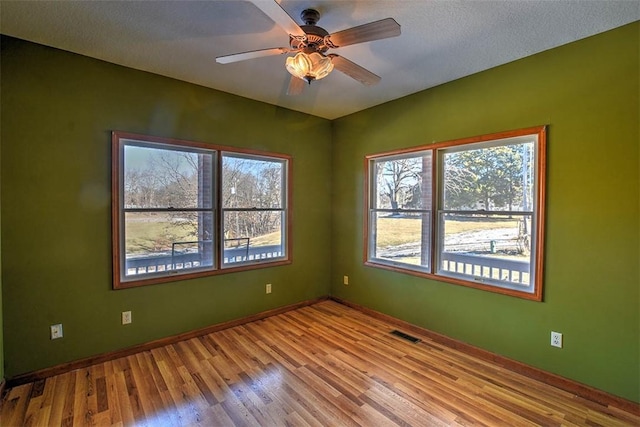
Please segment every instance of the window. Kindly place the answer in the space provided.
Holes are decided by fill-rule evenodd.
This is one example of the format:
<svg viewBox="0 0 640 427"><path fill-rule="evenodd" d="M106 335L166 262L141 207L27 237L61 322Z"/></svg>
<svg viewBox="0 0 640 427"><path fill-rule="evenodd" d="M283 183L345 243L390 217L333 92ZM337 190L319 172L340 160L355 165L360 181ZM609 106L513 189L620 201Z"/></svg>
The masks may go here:
<svg viewBox="0 0 640 427"><path fill-rule="evenodd" d="M413 153L384 156L371 161L372 171L371 183L372 189L372 205L369 211L369 222L372 226L369 242L369 259L393 266L397 266L426 272L430 271L431 257L432 203L431 197L432 181L432 151L419 151Z"/></svg>
<svg viewBox="0 0 640 427"><path fill-rule="evenodd" d="M286 251L285 242L286 235L285 188L286 160L224 152L222 164L222 176L224 247L223 268L233 266L237 263L249 263L262 259L281 258Z"/></svg>
<svg viewBox="0 0 640 427"><path fill-rule="evenodd" d="M402 151L367 156L368 188L366 206L367 210L365 226L366 237L365 264L539 301L542 297L542 282L545 156L545 127L539 127L435 144Z"/></svg>
<svg viewBox="0 0 640 427"><path fill-rule="evenodd" d="M229 148L193 142L114 132L112 140L113 148L113 244L114 288L122 288L170 281L240 270L288 263L289 213L288 173L290 158L286 156L250 151L235 151Z"/></svg>

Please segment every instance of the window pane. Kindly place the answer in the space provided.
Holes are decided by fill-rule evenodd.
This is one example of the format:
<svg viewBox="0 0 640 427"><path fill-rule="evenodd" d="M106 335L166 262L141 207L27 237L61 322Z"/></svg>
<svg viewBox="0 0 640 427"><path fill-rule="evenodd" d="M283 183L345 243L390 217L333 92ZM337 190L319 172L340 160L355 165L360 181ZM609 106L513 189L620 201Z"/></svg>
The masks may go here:
<svg viewBox="0 0 640 427"><path fill-rule="evenodd" d="M200 268L213 266L213 246L212 242L213 226L213 216L211 212L197 212L171 211L173 212L152 213L129 212L125 213L125 249L126 259L123 274L127 277L139 275Z"/></svg>
<svg viewBox="0 0 640 427"><path fill-rule="evenodd" d="M372 212L370 220L370 239L369 246L370 250L369 259L374 258L378 260L384 260L394 264L400 263L429 269L430 257L431 222L429 213L390 213Z"/></svg>
<svg viewBox="0 0 640 427"><path fill-rule="evenodd" d="M531 272L531 215L508 215L490 214L484 215L440 213L439 223L441 232L444 237L441 250L438 273L454 277L461 277L481 283L522 290L526 292L533 292Z"/></svg>
<svg viewBox="0 0 640 427"><path fill-rule="evenodd" d="M408 209L431 210L431 151L403 157L386 160L374 160L373 165L373 171L372 184L374 204L373 209Z"/></svg>
<svg viewBox="0 0 640 427"><path fill-rule="evenodd" d="M153 208L202 208L209 209L212 205L212 176L213 154L187 150L164 149L159 143L153 147L134 145L124 145L124 209Z"/></svg>
<svg viewBox="0 0 640 427"><path fill-rule="evenodd" d="M227 266L241 262L258 261L263 259L282 258L286 257L285 249L284 222L284 213L280 211L232 211L224 211L224 242L223 265Z"/></svg>
<svg viewBox="0 0 640 427"><path fill-rule="evenodd" d="M533 142L480 148L461 151L445 152L443 156L444 178L444 210L526 211L532 210L534 173L533 162Z"/></svg>
<svg viewBox="0 0 640 427"><path fill-rule="evenodd" d="M279 209L283 207L285 202L284 198L285 190L283 182L286 160L267 159L245 156L224 154L223 156L222 195L223 208L256 208Z"/></svg>

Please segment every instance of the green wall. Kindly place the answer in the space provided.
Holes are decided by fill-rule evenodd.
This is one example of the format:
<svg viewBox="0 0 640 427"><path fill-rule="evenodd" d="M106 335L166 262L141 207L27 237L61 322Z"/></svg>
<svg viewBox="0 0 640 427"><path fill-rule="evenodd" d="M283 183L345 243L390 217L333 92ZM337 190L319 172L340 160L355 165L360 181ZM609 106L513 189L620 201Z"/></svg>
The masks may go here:
<svg viewBox="0 0 640 427"><path fill-rule="evenodd" d="M333 191L333 246L332 295L394 316L440 333L634 401L640 401L640 289L639 82L640 24L636 23L557 48L334 121ZM544 124L548 125L547 215L544 287L544 302L535 302L370 267L363 266L363 161L365 154ZM550 330L564 333L564 349L550 347ZM349 286L342 285L342 275L350 275Z"/></svg>
<svg viewBox="0 0 640 427"><path fill-rule="evenodd" d="M12 376L329 294L375 309L463 341L635 401L640 401L640 284L639 81L640 24L636 23L555 49L331 122L204 88L6 37L2 39L1 159L2 277L5 376ZM362 262L363 162L365 154L542 124L549 125L545 291L544 302L534 302L364 266ZM111 290L109 131L114 129L280 152L294 156L294 261L293 265L118 291ZM551 329L564 333L564 349L551 348L548 341ZM65 338L51 342L48 327L63 322ZM133 325L120 326L120 311L133 310ZM264 295L264 283L273 283L274 294ZM342 275L350 275L350 286L342 285Z"/></svg>
<svg viewBox="0 0 640 427"><path fill-rule="evenodd" d="M6 37L2 39L1 109L2 279L4 302L4 339L5 373L7 377L165 337L328 294L330 277L330 221L331 125L329 121L159 76ZM111 290L110 156L110 133L112 129L284 153L293 156L293 265L283 266L118 291ZM64 339L49 340L49 325L63 323ZM121 326L120 312L132 309L133 324ZM265 295L265 283L273 284L273 294Z"/></svg>
<svg viewBox="0 0 640 427"><path fill-rule="evenodd" d="M4 369L4 350L3 327L3 319L2 278L2 256L1 249L2 243L0 238L0 384L5 380ZM1 160L1 134L0 137L0 231L1 229L1 214L2 207L1 199L2 201L1 192L2 173ZM0 84L0 93L2 88ZM1 116L1 108L0 110L0 118ZM0 99L3 97L0 94Z"/></svg>

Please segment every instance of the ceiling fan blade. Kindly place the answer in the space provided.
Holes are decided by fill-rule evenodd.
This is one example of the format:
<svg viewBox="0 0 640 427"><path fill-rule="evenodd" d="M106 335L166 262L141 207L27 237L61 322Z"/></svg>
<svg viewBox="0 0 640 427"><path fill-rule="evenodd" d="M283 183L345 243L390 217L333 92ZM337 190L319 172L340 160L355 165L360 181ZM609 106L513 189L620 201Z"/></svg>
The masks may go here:
<svg viewBox="0 0 640 427"><path fill-rule="evenodd" d="M365 42L398 36L401 34L401 26L392 18L387 18L381 20L340 31L329 35L329 41L336 47L340 47Z"/></svg>
<svg viewBox="0 0 640 427"><path fill-rule="evenodd" d="M280 26L290 35L306 38L306 34L300 27L287 13L276 0L249 0L260 9L276 23Z"/></svg>
<svg viewBox="0 0 640 427"><path fill-rule="evenodd" d="M287 95L292 96L298 95L301 94L304 88L306 82L303 80L292 75L291 74L289 85L287 91Z"/></svg>
<svg viewBox="0 0 640 427"><path fill-rule="evenodd" d="M365 85L371 86L377 84L382 78L364 68L341 56L334 54L329 55L333 64L334 68L349 76Z"/></svg>
<svg viewBox="0 0 640 427"><path fill-rule="evenodd" d="M221 64L225 64L258 58L268 56L278 55L293 52L294 50L288 48L281 47L277 48L271 48L245 52L239 53L216 57L216 62Z"/></svg>

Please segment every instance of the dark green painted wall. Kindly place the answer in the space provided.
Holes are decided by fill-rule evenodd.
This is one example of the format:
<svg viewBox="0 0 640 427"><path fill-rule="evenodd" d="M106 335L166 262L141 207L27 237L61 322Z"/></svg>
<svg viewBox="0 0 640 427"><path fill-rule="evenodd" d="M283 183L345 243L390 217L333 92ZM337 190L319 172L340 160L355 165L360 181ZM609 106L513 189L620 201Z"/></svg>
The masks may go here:
<svg viewBox="0 0 640 427"><path fill-rule="evenodd" d="M330 271L330 222L331 122L212 90L10 38L2 38L1 108L2 280L4 303L4 348L6 377L122 348L328 294ZM116 291L111 290L110 193L110 130L127 131L285 153L293 156L293 265ZM64 339L49 340L49 324L63 323ZM120 326L120 312L132 309L133 324ZM265 283L273 284L273 294L265 295Z"/></svg>
<svg viewBox="0 0 640 427"><path fill-rule="evenodd" d="M635 401L640 401L640 288L639 83L640 23L636 23L530 57L334 121L333 191L333 247L332 294L508 357ZM430 143L544 124L548 125L548 165L545 292L543 302L534 302L364 266L362 262L363 158L367 154ZM549 345L551 329L564 333L564 349L553 348ZM350 275L350 286L342 285L342 275Z"/></svg>
<svg viewBox="0 0 640 427"><path fill-rule="evenodd" d="M361 304L486 349L635 401L640 401L640 285L639 82L640 24L636 23L331 122L184 83L8 38L2 41L1 167L2 269L5 375L11 376L328 294ZM538 303L362 266L363 157L369 153L542 124L549 125L546 268L544 302ZM294 265L119 291L111 291L109 130L114 129L283 152L294 156ZM57 342L48 340L48 325L63 322L66 336ZM565 347L559 350L549 346L550 330L564 332ZM134 324L123 328L118 322L122 310L133 310ZM264 283L274 284L274 294L264 296ZM351 276L349 287L341 285L344 274Z"/></svg>
<svg viewBox="0 0 640 427"><path fill-rule="evenodd" d="M4 369L4 349L3 326L3 315L2 282L2 256L1 249L2 243L0 238L0 384L5 380ZM1 214L2 207L1 199L2 201L1 192L2 173L1 160L1 134L0 137L0 231L1 229ZM0 93L2 89L0 84ZM1 93L0 95L0 99L2 98ZM0 110L0 116L1 114L1 108Z"/></svg>

